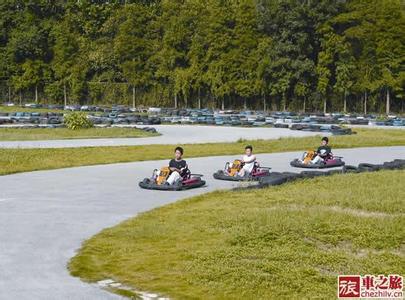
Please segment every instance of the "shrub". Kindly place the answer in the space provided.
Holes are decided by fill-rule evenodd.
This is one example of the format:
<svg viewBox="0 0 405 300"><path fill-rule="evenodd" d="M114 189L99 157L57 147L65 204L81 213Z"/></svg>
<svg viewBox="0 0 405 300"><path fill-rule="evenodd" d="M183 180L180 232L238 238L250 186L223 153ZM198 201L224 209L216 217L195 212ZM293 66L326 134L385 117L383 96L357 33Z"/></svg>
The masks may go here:
<svg viewBox="0 0 405 300"><path fill-rule="evenodd" d="M89 128L93 127L93 125L92 121L87 118L87 114L82 112L74 112L64 116L64 123L67 128L72 130L76 130L85 128Z"/></svg>

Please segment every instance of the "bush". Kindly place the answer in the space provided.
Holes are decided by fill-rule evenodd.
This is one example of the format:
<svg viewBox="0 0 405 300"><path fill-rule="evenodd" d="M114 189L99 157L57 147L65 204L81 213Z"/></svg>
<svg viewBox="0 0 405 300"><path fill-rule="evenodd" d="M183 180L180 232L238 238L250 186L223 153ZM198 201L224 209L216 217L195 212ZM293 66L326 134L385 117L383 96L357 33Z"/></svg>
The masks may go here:
<svg viewBox="0 0 405 300"><path fill-rule="evenodd" d="M74 112L64 116L64 123L67 128L73 130L88 128L94 127L92 121L87 118L87 114L82 112Z"/></svg>

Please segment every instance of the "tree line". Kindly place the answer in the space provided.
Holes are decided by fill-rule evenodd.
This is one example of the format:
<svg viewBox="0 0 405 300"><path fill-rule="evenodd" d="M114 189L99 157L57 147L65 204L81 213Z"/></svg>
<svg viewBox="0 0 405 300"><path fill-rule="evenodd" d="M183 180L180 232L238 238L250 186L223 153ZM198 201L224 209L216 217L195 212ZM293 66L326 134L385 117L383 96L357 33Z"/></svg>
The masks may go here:
<svg viewBox="0 0 405 300"><path fill-rule="evenodd" d="M55 103L124 104L187 107L251 108L276 110L385 112L402 111L405 99L405 7L401 0L166 0L109 1L37 0L21 1L3 0L0 4L0 87L2 100L27 101L45 101Z"/></svg>

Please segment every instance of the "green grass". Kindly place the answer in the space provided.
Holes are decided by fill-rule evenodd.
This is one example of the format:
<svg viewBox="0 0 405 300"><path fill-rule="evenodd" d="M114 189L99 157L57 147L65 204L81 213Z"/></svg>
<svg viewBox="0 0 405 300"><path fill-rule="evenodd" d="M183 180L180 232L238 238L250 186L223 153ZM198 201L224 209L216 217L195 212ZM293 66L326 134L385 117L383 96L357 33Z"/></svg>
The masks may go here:
<svg viewBox="0 0 405 300"><path fill-rule="evenodd" d="M219 191L171 204L139 215L112 228L106 229L86 242L69 264L70 273L90 282L110 278L139 290L156 292L175 299L304 299L312 298L331 299L336 297L338 274L405 274L405 188L405 171L383 171L373 173L339 175L295 182L262 190L237 191Z"/></svg>
<svg viewBox="0 0 405 300"><path fill-rule="evenodd" d="M51 112L56 112L60 113L65 111L62 110L53 109L43 108L29 108L17 106L1 106L0 104L0 112L6 113L21 112L36 112L40 113Z"/></svg>
<svg viewBox="0 0 405 300"><path fill-rule="evenodd" d="M173 145L146 145L144 146L100 147L66 148L58 149L0 149L0 175L30 171L62 168L79 166L125 162L167 159L173 156ZM240 141L233 143L216 143L183 145L185 149L185 157L199 157L221 155L240 154L246 144L253 144L256 153L269 153L312 149L319 144L320 136L300 138L285 138L274 140ZM405 145L405 130L394 130L362 129L358 128L356 135L331 137L330 139L333 149L340 148Z"/></svg>
<svg viewBox="0 0 405 300"><path fill-rule="evenodd" d="M158 135L138 129L128 128L116 128L90 128L86 129L72 130L65 128L35 128L31 129L19 128L0 128L0 141L11 141L34 140L43 140L66 139L83 139L106 138L131 138L155 136Z"/></svg>

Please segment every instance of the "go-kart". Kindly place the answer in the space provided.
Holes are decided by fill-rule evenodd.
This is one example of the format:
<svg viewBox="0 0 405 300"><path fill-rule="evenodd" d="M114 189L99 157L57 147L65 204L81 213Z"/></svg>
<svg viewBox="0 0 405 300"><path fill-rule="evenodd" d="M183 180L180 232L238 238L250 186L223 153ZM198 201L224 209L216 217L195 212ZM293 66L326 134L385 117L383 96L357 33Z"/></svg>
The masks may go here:
<svg viewBox="0 0 405 300"><path fill-rule="evenodd" d="M268 176L271 168L267 167L261 167L256 161L251 173L247 174L244 176L240 176L239 173L242 168L244 164L243 161L237 159L231 164L227 161L223 170L219 170L213 174L214 179L233 181L248 181L257 180L261 177Z"/></svg>
<svg viewBox="0 0 405 300"><path fill-rule="evenodd" d="M176 191L183 190L200 187L205 185L205 181L200 178L204 175L196 174L191 174L190 170L186 169L180 174L181 178L176 182L170 185L166 182L167 178L170 176L171 172L169 167L162 167L159 172L156 168L153 172L153 176L149 178L145 178L143 181L139 182L139 187L146 189L159 190Z"/></svg>
<svg viewBox="0 0 405 300"><path fill-rule="evenodd" d="M314 151L310 150L310 151L305 152L302 159L295 159L289 163L291 166L299 168L315 168L319 169L324 168L328 168L344 166L346 164L345 163L342 159L342 157L336 156L332 154L329 155L325 158L316 163L312 163L312 161L318 154Z"/></svg>

